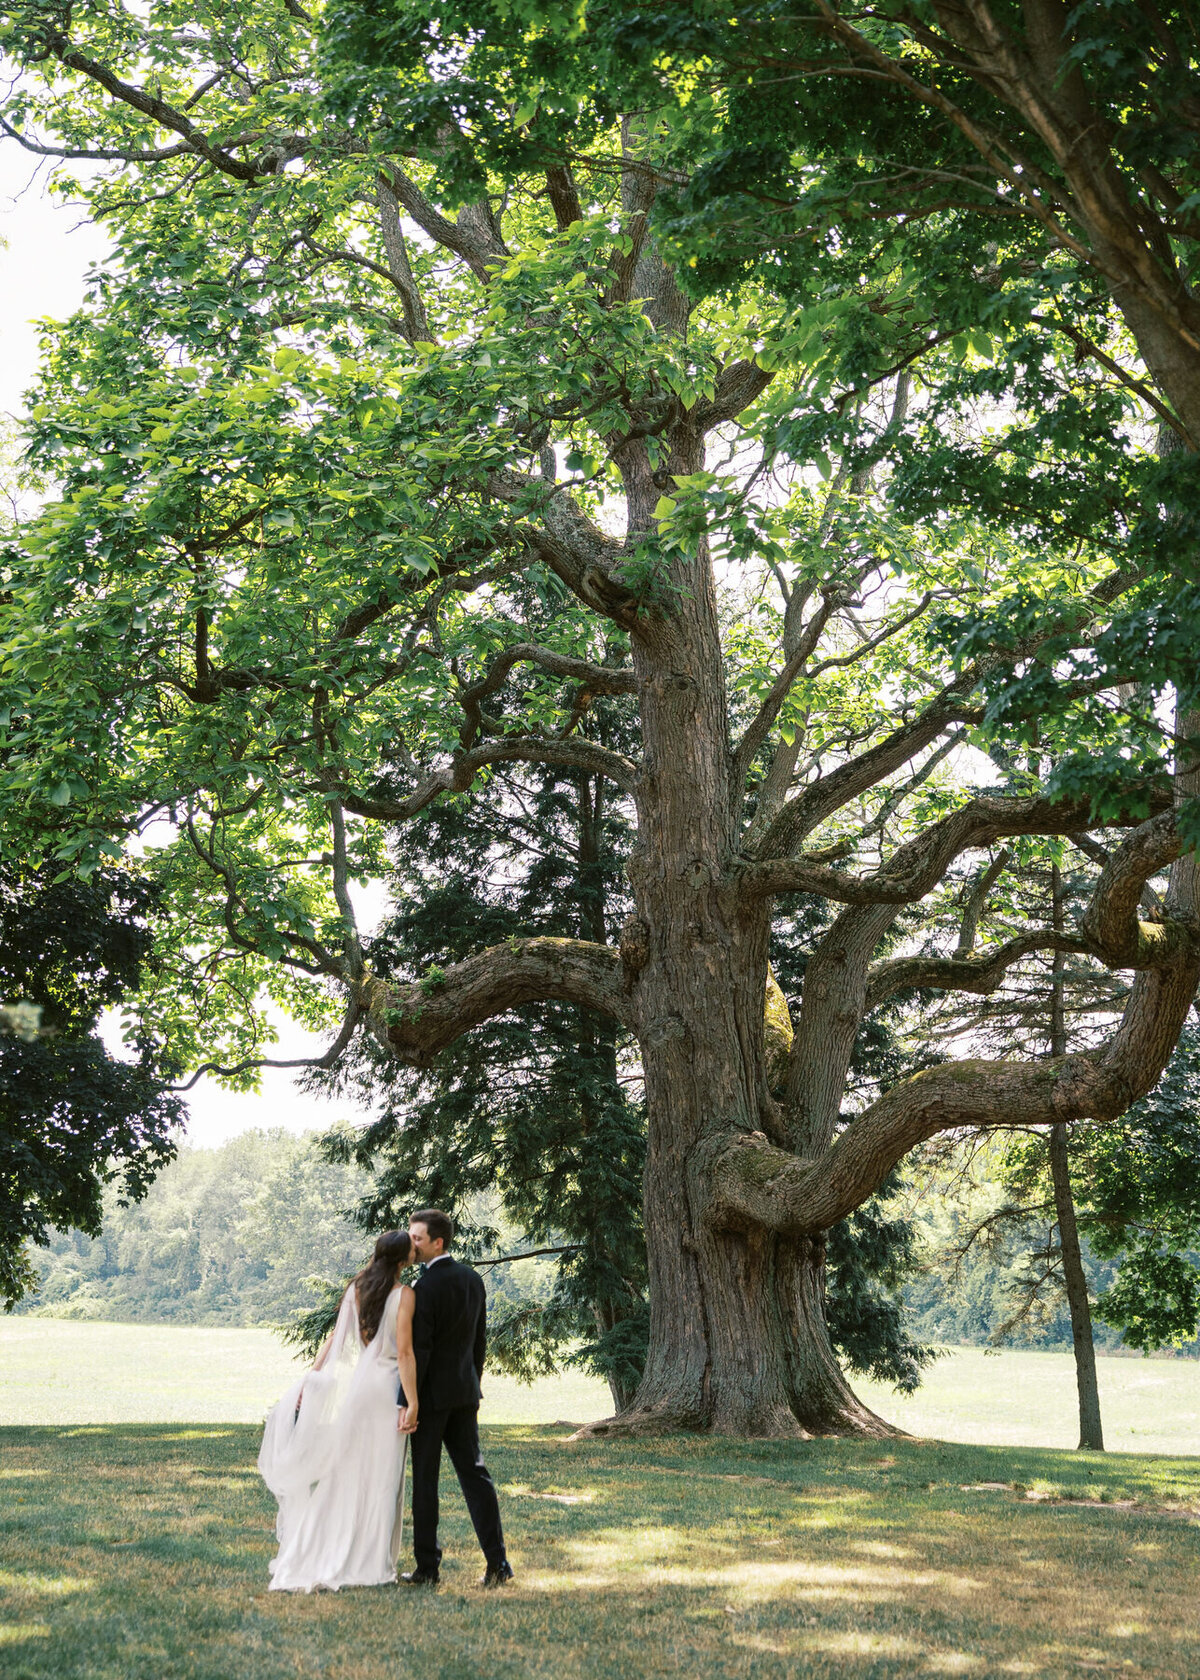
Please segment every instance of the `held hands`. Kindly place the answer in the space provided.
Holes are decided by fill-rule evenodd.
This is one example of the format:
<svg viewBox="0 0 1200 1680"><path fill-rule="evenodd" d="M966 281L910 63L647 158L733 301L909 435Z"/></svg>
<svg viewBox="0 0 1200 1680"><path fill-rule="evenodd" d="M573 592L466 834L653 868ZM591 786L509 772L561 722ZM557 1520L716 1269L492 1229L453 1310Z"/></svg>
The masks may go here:
<svg viewBox="0 0 1200 1680"><path fill-rule="evenodd" d="M399 1407L397 1426L398 1432L402 1434L410 1434L416 1431L418 1420L418 1409L415 1405Z"/></svg>

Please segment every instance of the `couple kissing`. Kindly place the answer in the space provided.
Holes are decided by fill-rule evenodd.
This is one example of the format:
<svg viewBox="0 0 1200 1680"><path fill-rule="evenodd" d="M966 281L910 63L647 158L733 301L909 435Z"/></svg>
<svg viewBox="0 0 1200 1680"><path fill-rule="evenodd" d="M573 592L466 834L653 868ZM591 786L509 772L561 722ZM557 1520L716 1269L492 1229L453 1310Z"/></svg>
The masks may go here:
<svg viewBox="0 0 1200 1680"><path fill-rule="evenodd" d="M371 1262L351 1282L341 1301L337 1321L310 1370L283 1395L266 1420L258 1468L278 1504L278 1554L269 1566L272 1590L299 1591L394 1583L402 1541L406 1469L411 1455L414 1569L398 1577L407 1586L437 1586L442 1555L438 1542L440 1464L444 1446L454 1467L487 1565L481 1585L497 1587L511 1580L496 1491L480 1452L477 1418L486 1348L486 1298L482 1279L450 1253L453 1224L440 1209L424 1209L412 1214L408 1231L392 1230L378 1237ZM401 1273L414 1261L424 1267L414 1286L401 1281Z"/></svg>

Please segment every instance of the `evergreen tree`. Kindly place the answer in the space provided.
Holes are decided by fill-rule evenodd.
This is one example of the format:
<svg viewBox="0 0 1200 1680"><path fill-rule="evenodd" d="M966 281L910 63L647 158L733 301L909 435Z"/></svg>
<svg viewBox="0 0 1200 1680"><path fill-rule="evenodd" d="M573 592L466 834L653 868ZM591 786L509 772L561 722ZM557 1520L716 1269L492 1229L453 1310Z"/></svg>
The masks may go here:
<svg viewBox="0 0 1200 1680"><path fill-rule="evenodd" d="M635 1392L644 1364L648 1319L641 1197L646 1127L635 1048L603 1017L573 1006L545 1004L514 1009L446 1048L427 1071L407 1071L363 1040L337 1070L315 1075L312 1083L334 1092L353 1086L369 1101L386 1093L378 1120L359 1133L336 1131L324 1141L330 1159L371 1168L376 1176L356 1215L369 1232L395 1225L416 1204L442 1205L454 1213L465 1253L491 1254L499 1232L472 1213L492 1192L533 1253L554 1253L555 1285L544 1300L517 1293L493 1318L491 1354L502 1368L529 1379L572 1361L606 1378L619 1408ZM603 939L630 909L624 875L633 832L622 804L606 801L603 778L548 772L536 778L498 774L487 802L438 805L405 833L394 886L403 908L373 940L368 959L383 979L416 979L435 991L441 969L531 928L547 936ZM932 1350L913 1341L904 1328L898 1289L919 1262L915 1226L887 1211L899 1177L894 1173L878 1194L830 1232L826 1252L826 1307L832 1342L853 1370L914 1390ZM773 957L785 989L798 991L808 949L828 923L823 902L808 897L780 929ZM854 1065L856 1095L912 1072L880 1010L861 1037ZM320 1341L338 1296L335 1288L306 1325L306 1341ZM609 711L609 746L625 747L614 709Z"/></svg>
<svg viewBox="0 0 1200 1680"><path fill-rule="evenodd" d="M495 1192L505 1216L524 1233L526 1248L555 1250L555 1286L546 1301L521 1300L494 1316L491 1357L523 1377L550 1370L566 1354L607 1379L618 1407L626 1403L640 1379L647 1330L646 1265L640 1206L645 1127L637 1071L611 1019L570 1003L523 1006L489 1021L417 1072L402 1068L363 1039L338 1070L317 1080L335 1091L351 1083L382 1104L379 1118L360 1134L334 1133L325 1142L330 1157L370 1166L377 1176L357 1215L368 1231L394 1225L419 1203L445 1206L456 1219L462 1251L476 1256L494 1249L500 1232L473 1216L482 1194ZM370 944L370 962L381 978L416 978L435 993L444 963L457 962L533 928L544 937L604 940L627 908L623 876L630 840L628 817L597 775L548 771L531 776L497 775L487 802L439 804L405 833L394 886L401 908ZM623 725L611 715L605 729L615 738Z"/></svg>

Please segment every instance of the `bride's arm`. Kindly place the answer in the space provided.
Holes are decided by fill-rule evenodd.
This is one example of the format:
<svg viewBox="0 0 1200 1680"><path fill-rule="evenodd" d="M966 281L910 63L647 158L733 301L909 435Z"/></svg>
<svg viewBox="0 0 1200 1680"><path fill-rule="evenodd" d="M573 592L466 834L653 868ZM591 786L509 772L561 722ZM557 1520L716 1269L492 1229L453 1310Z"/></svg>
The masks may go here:
<svg viewBox="0 0 1200 1680"><path fill-rule="evenodd" d="M399 1411L398 1428L403 1433L411 1433L417 1426L418 1404L416 1366L412 1335L412 1327L416 1296L410 1286L403 1286L398 1304L396 1328L397 1359L401 1384L407 1404Z"/></svg>

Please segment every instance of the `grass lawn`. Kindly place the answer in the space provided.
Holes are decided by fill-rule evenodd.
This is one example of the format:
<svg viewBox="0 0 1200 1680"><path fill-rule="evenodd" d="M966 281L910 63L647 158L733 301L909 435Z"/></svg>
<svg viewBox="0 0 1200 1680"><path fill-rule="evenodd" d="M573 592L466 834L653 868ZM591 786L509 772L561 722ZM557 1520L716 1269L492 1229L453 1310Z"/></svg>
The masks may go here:
<svg viewBox="0 0 1200 1680"><path fill-rule="evenodd" d="M929 1367L921 1387L912 1397L900 1397L885 1385L851 1378L855 1391L881 1415L914 1435L985 1444L1039 1445L1074 1448L1079 1440L1078 1406L1073 1353L955 1347ZM1200 1455L1200 1361L1099 1356L1097 1363L1105 1446L1111 1451Z"/></svg>
<svg viewBox="0 0 1200 1680"><path fill-rule="evenodd" d="M229 1330L107 1324L21 1317L0 1319L0 1424L159 1422L257 1422L293 1378L295 1367L288 1350L270 1330ZM1073 1447L1078 1439L1073 1363L1070 1352L991 1351L954 1348L930 1368L919 1392L906 1400L885 1386L855 1379L854 1387L876 1411L914 1435L974 1443ZM1106 1443L1111 1450L1200 1455L1200 1361L1100 1358L1098 1365ZM610 1414L611 1402L606 1386L576 1373L525 1386L498 1375L487 1377L482 1417L485 1424L585 1422Z"/></svg>
<svg viewBox="0 0 1200 1680"><path fill-rule="evenodd" d="M259 1432L251 1425L121 1425L0 1429L0 1670L7 1680L373 1680L395 1675L434 1680L692 1680L880 1680L918 1675L1200 1677L1195 1571L1200 1533L1200 1460L915 1442L742 1444L710 1439L577 1444L551 1426L496 1426L486 1432L486 1449L501 1495L517 1583L490 1595L473 1585L479 1566L457 1490L446 1489L444 1587L435 1595L388 1588L294 1597L265 1591L273 1507L252 1466Z"/></svg>
<svg viewBox="0 0 1200 1680"><path fill-rule="evenodd" d="M304 1366L270 1329L220 1329L97 1323L0 1315L0 1424L167 1422L257 1423ZM487 1376L482 1416L484 1423L525 1423L586 1422L612 1413L611 1398L606 1384L573 1373L529 1386L495 1374Z"/></svg>

